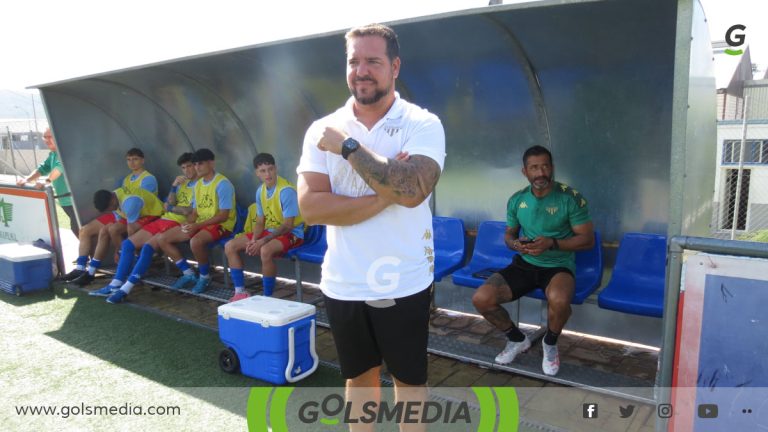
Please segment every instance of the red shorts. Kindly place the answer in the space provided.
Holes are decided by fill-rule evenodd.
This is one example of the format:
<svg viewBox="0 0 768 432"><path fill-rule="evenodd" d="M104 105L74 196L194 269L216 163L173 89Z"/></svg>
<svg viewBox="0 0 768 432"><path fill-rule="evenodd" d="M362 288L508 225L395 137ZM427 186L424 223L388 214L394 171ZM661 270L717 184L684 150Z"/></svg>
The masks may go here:
<svg viewBox="0 0 768 432"><path fill-rule="evenodd" d="M200 229L198 232L202 231L206 231L212 236L212 241L216 241L228 236L232 233L224 228L219 224L213 225L208 225Z"/></svg>
<svg viewBox="0 0 768 432"><path fill-rule="evenodd" d="M127 225L127 220L123 218L118 220L115 215L115 214L110 212L97 217L98 221L105 225L109 225L115 223L119 223L123 225ZM136 222L142 227L152 222L158 218L158 216L145 216L139 218Z"/></svg>
<svg viewBox="0 0 768 432"><path fill-rule="evenodd" d="M164 232L172 228L180 226L180 223L172 220L166 219L158 219L146 225L142 226L142 229L148 232L153 235L159 234Z"/></svg>
<svg viewBox="0 0 768 432"><path fill-rule="evenodd" d="M274 238L273 240L278 240L282 244L283 248L282 252L279 256L291 249L299 246L303 243L303 239L297 237L292 233L290 232ZM270 234L266 229L260 234L259 239L263 238ZM253 240L253 232L245 234L249 240Z"/></svg>
<svg viewBox="0 0 768 432"><path fill-rule="evenodd" d="M109 212L101 215L96 220L105 225L108 225L117 222L117 220L114 213L113 212Z"/></svg>

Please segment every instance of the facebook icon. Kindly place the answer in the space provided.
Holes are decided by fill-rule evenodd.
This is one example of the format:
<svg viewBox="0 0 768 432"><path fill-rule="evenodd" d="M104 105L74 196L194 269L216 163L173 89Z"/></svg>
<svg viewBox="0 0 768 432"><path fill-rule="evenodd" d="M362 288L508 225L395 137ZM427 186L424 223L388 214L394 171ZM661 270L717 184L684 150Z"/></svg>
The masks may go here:
<svg viewBox="0 0 768 432"><path fill-rule="evenodd" d="M594 403L586 403L584 404L583 405L583 417L589 419L598 418L598 405Z"/></svg>

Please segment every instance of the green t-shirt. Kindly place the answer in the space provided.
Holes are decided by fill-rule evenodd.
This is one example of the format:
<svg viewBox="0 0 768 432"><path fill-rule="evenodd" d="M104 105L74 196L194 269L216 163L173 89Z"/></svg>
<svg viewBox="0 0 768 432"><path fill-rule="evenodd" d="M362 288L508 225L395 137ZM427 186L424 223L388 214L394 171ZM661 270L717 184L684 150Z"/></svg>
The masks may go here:
<svg viewBox="0 0 768 432"><path fill-rule="evenodd" d="M572 227L586 223L591 220L587 206L587 202L578 191L558 182L554 182L552 190L545 197L539 198L532 194L530 185L511 196L507 204L507 225L512 228L521 227L519 235L532 239L540 236L558 239L571 238L574 234ZM522 255L523 260L531 264L542 267L566 267L575 273L575 252L556 250L548 250L538 256Z"/></svg>
<svg viewBox="0 0 768 432"><path fill-rule="evenodd" d="M37 169L40 175L47 176L56 168L61 174L57 179L52 182L53 187L56 195L60 195L69 194L69 190L64 177L64 170L60 160L56 152L52 151L48 155L47 159L40 164ZM59 198L59 202L61 206L71 206L72 204L71 196L69 196Z"/></svg>

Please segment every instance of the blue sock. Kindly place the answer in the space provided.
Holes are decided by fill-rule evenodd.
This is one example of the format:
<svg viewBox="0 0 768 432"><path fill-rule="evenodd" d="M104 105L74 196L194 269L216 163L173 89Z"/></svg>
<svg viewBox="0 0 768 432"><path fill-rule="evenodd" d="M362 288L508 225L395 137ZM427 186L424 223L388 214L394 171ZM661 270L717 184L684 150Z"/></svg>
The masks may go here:
<svg viewBox="0 0 768 432"><path fill-rule="evenodd" d="M190 270L190 266L185 258L182 258L182 259L178 261L175 263L178 268L183 272L185 272L188 270Z"/></svg>
<svg viewBox="0 0 768 432"><path fill-rule="evenodd" d="M266 277L266 276L262 278L264 295L267 296L272 296L273 291L275 286L276 277Z"/></svg>
<svg viewBox="0 0 768 432"><path fill-rule="evenodd" d="M244 274L243 269L230 268L230 272L232 280L236 293L241 292L244 288Z"/></svg>
<svg viewBox="0 0 768 432"><path fill-rule="evenodd" d="M78 271L79 270L85 270L88 260L88 256L78 256L76 263Z"/></svg>
<svg viewBox="0 0 768 432"><path fill-rule="evenodd" d="M147 271L151 263L152 257L155 251L153 247L149 244L145 244L142 248L139 258L128 280L130 283L136 284Z"/></svg>
<svg viewBox="0 0 768 432"><path fill-rule="evenodd" d="M89 265L88 269L88 273L93 276L98 268L100 267L101 261L97 259L93 258L92 258Z"/></svg>
<svg viewBox="0 0 768 432"><path fill-rule="evenodd" d="M127 239L122 242L120 255L114 279L121 281L125 281L133 265L135 250L135 245L129 240Z"/></svg>
<svg viewBox="0 0 768 432"><path fill-rule="evenodd" d="M208 264L199 264L198 269L201 277L206 278L208 277L209 273L210 265Z"/></svg>

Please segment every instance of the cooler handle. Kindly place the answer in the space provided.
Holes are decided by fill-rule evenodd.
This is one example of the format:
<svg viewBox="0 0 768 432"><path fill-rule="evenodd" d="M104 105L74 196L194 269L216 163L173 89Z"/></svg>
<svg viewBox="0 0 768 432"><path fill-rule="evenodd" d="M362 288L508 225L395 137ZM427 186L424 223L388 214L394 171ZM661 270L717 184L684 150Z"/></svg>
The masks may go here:
<svg viewBox="0 0 768 432"><path fill-rule="evenodd" d="M313 319L310 326L310 354L313 360L313 364L312 368L293 378L291 375L295 360L295 346L294 342L295 336L295 327L289 327L288 332L289 341L288 364L285 371L285 377L288 382L292 383L300 380L313 373L317 368L319 364L318 357L315 348L315 320Z"/></svg>

